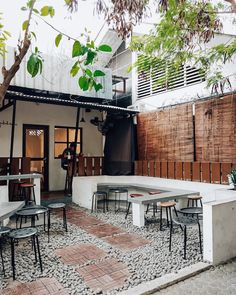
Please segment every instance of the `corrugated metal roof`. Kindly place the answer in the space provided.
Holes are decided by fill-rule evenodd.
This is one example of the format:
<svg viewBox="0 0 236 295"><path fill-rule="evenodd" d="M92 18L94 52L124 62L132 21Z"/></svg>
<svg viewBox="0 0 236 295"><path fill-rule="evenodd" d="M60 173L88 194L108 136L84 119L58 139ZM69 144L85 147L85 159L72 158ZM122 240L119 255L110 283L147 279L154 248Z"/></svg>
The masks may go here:
<svg viewBox="0 0 236 295"><path fill-rule="evenodd" d="M19 101L32 102L51 104L76 107L88 108L106 111L115 112L119 112L131 114L135 114L139 113L139 111L127 109L125 108L109 105L89 102L82 102L75 99L64 99L52 97L40 96L31 95L25 94L21 92L11 91L7 91L8 97L8 99L11 99Z"/></svg>
<svg viewBox="0 0 236 295"><path fill-rule="evenodd" d="M75 61L73 59L63 55L53 56L46 54L41 54L44 61L43 66L42 74L38 75L33 78L28 74L27 69L27 61L31 53L30 50L24 59L23 59L19 70L14 77L11 83L12 87L13 86L21 87L29 89L34 89L46 91L62 93L76 95L81 95L89 97L93 97L99 99L112 100L112 74L111 69L105 68L100 68L106 75L102 77L97 77L97 81L103 85L103 89L97 92L93 88L93 90L84 92L79 88L78 83L78 77L72 77L70 74L70 70ZM0 67L5 66L8 70L14 62L15 54L15 48L11 47L7 47L7 53L5 57L0 59ZM2 74L0 75L0 84L3 80ZM96 66L90 68L94 70ZM110 54L107 54L109 57L110 59Z"/></svg>

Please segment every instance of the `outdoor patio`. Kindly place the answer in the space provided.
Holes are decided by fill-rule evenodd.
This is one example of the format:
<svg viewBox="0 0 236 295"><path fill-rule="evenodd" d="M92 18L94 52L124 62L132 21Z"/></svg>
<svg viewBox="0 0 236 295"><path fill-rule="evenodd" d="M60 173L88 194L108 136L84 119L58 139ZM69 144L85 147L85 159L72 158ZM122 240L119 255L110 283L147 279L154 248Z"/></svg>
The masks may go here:
<svg viewBox="0 0 236 295"><path fill-rule="evenodd" d="M3 295L9 294L88 294L116 294L120 291L143 283L201 261L202 257L199 252L198 229L194 227L188 230L187 251L187 259L183 260L183 234L180 228L175 228L172 243L172 252L169 252L169 229L165 227L160 232L158 219L143 228L133 227L130 214L125 220L125 212L114 213L114 207L104 214L100 209L97 213L91 214L89 210L83 209L74 204L70 204L67 208L68 233L66 233L60 224L62 220L60 214L53 216L53 225L50 231L50 240L48 244L47 235L42 226L38 226L41 253L43 264L43 274L38 265L34 265L34 254L31 248L31 242L20 242L16 249L16 281L12 282L12 276L10 260L10 247L5 247L4 253L6 276L3 280ZM15 223L13 219L10 226L15 227ZM148 219L152 219L151 212ZM41 219L37 223L43 223Z"/></svg>

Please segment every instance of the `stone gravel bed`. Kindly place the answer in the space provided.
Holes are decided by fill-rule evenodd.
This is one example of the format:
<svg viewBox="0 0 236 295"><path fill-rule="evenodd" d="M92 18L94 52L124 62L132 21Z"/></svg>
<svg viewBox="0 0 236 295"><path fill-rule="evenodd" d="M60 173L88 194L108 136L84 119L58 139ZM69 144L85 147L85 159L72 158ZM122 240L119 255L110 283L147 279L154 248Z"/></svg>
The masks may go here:
<svg viewBox="0 0 236 295"><path fill-rule="evenodd" d="M171 272L175 272L180 269L203 260L202 256L199 252L198 233L197 227L188 228L187 253L187 259L183 260L183 234L179 228L176 228L172 237L172 252L169 252L169 229L166 228L162 231L159 230L159 222L152 223L143 228L133 227L131 215L125 221L125 212L114 213L114 211L110 211L106 213L99 212L91 214L89 210L82 209L87 213L100 219L108 223L119 227L125 231L131 233L136 234L151 241L151 243L136 249L127 251L122 251L108 244L104 241L88 233L83 229L68 223L68 233L65 233L58 224L52 225L50 232L50 243L47 242L47 234L43 231L42 227L38 227L40 234L40 245L44 270L41 275L39 267L34 265L34 255L31 249L31 243L23 241L16 247L16 258L17 280L22 282L33 281L37 278L44 277L54 277L67 289L70 294L90 295L97 294L88 288L79 274L76 270L76 266L70 266L63 264L56 255L54 251L59 248L77 244L90 243L102 249L107 253L106 257L101 259L114 258L126 264L131 275L122 288L120 288L107 292L107 294L117 294L121 291L164 275ZM10 246L6 246L4 251L4 255L6 271L6 278L0 277L3 288L7 287L10 278L11 281L10 250ZM55 222L61 222L60 218L54 218ZM96 263L94 261L90 261L84 265ZM73 204L74 209L79 207Z"/></svg>

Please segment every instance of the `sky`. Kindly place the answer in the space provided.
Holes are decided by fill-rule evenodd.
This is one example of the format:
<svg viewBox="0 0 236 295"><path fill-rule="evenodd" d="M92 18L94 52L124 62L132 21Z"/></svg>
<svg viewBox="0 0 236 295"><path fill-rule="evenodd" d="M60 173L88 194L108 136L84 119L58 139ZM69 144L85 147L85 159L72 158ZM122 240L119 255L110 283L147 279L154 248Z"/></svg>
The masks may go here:
<svg viewBox="0 0 236 295"><path fill-rule="evenodd" d="M56 28L72 37L77 37L84 32L85 26L91 33L91 37L94 39L105 22L103 16L99 16L94 13L94 0L79 1L78 12L72 14L68 12L64 4L64 0L38 0L35 7L39 9L45 5L52 5L55 9L55 15L53 18L45 17L46 20ZM21 33L22 23L27 19L28 11L21 11L21 7L25 6L26 0L0 0L0 12L2 12L3 22L5 26L4 28L10 32L12 36L8 41L8 45L12 46L16 46L19 37ZM70 49L73 43L66 40L62 41L58 49L55 47L54 42L55 38L58 33L36 17L35 16L31 24L31 30L34 31L37 36L37 40L33 43L39 47L40 51L47 53L64 53L70 55Z"/></svg>

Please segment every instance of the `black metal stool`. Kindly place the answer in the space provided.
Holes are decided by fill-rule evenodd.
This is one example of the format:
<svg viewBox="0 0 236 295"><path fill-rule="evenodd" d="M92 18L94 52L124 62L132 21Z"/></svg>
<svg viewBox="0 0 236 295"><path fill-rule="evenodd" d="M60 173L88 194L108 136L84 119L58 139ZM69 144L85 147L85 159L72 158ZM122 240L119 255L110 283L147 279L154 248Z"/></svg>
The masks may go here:
<svg viewBox="0 0 236 295"><path fill-rule="evenodd" d="M97 206L98 200L101 196L103 199L103 210L104 214L106 209L108 212L108 203L107 192L103 191L97 191L93 193L92 199L91 214L95 209L97 212Z"/></svg>
<svg viewBox="0 0 236 295"><path fill-rule="evenodd" d="M172 221L172 216L171 211L173 207L176 215L177 217L178 215L175 207L176 203L175 201L168 201L166 202L161 202L160 205L160 230L162 230L162 208L166 208L167 225L169 228L169 225Z"/></svg>
<svg viewBox="0 0 236 295"><path fill-rule="evenodd" d="M133 193L135 194L130 194L130 197L133 198L145 196L143 194ZM128 207L126 213L125 219L127 219L129 212L131 204L131 202L128 202Z"/></svg>
<svg viewBox="0 0 236 295"><path fill-rule="evenodd" d="M49 212L47 213L49 214L48 217L48 228L50 228L51 222L51 211L54 210L62 209L63 213L63 227L65 228L66 232L68 231L67 226L66 208L66 204L64 203L53 203L48 205Z"/></svg>
<svg viewBox="0 0 236 295"><path fill-rule="evenodd" d="M128 205L128 189L124 188L119 188L119 187L117 188L110 188L109 191L108 196L110 193L114 193L115 195L115 212L118 212L120 209L120 195L121 193L125 193L127 194L126 205L126 209ZM116 211L116 208L117 200L118 198L118 208Z"/></svg>
<svg viewBox="0 0 236 295"><path fill-rule="evenodd" d="M173 223L180 226L182 230L183 227L184 235L184 259L186 259L186 253L187 235L187 226L199 225L198 226L199 234L199 238L200 252L202 255L202 251L201 234L201 230L199 220L195 218L184 216L181 213L181 216L176 217L171 220L170 232L169 243L169 251L171 251L172 232L173 228Z"/></svg>
<svg viewBox="0 0 236 295"><path fill-rule="evenodd" d="M41 272L43 271L41 256L40 251L38 236L38 233L36 228L30 228L32 227L28 228L17 229L10 232L9 235L11 242L11 260L13 276L13 280L17 279L16 278L15 263L15 242L18 242L18 240L29 238L33 239L32 240L32 245L34 250L35 258L35 263L37 263L39 257L39 261ZM37 256L38 254L38 258Z"/></svg>
<svg viewBox="0 0 236 295"><path fill-rule="evenodd" d="M196 196L189 196L188 199L187 207L198 207L198 201L200 201L201 208L202 206L202 196L198 195L194 195Z"/></svg>
<svg viewBox="0 0 236 295"><path fill-rule="evenodd" d="M2 236L7 234L9 233L11 229L7 227L1 226L0 227L0 253L2 266L2 270L4 277L5 275L5 271L4 262L2 250L3 250L2 247L2 242L1 238Z"/></svg>
<svg viewBox="0 0 236 295"><path fill-rule="evenodd" d="M24 200L25 200L27 205L30 204L36 204L36 202L34 188L37 185L30 183L22 183L20 186L20 187L22 191L22 196L24 196ZM33 200L32 198L33 196Z"/></svg>

